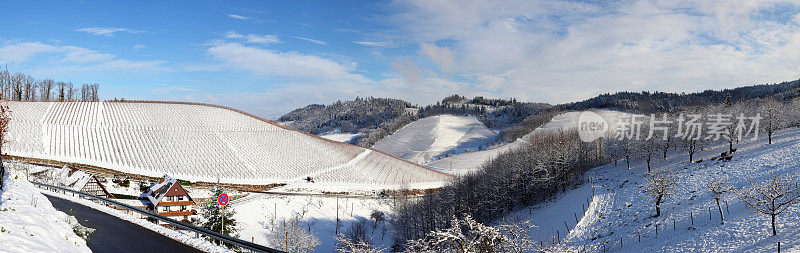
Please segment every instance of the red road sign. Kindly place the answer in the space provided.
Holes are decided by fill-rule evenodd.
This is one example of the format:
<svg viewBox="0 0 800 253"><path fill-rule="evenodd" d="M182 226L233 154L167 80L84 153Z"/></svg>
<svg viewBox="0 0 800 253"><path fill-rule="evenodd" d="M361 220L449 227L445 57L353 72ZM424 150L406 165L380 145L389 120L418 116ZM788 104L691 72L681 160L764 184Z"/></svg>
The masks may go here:
<svg viewBox="0 0 800 253"><path fill-rule="evenodd" d="M223 193L218 196L218 201L219 205L224 206L228 204L228 195L224 193Z"/></svg>

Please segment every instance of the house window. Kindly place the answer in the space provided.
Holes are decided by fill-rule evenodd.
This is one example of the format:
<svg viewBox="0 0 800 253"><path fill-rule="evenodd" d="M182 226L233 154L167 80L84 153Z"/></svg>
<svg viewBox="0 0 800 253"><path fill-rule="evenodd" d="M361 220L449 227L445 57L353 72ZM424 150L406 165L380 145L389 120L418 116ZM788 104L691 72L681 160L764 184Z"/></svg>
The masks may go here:
<svg viewBox="0 0 800 253"><path fill-rule="evenodd" d="M181 211L185 211L186 210L186 206L179 206L181 207Z"/></svg>
<svg viewBox="0 0 800 253"><path fill-rule="evenodd" d="M177 201L182 201L183 200L183 196L177 196L176 199L177 197Z"/></svg>
<svg viewBox="0 0 800 253"><path fill-rule="evenodd" d="M162 211L166 211L165 212L169 211L169 207L168 206L164 206L162 209Z"/></svg>
<svg viewBox="0 0 800 253"><path fill-rule="evenodd" d="M173 201L173 197L172 196L168 196L167 199L167 201Z"/></svg>

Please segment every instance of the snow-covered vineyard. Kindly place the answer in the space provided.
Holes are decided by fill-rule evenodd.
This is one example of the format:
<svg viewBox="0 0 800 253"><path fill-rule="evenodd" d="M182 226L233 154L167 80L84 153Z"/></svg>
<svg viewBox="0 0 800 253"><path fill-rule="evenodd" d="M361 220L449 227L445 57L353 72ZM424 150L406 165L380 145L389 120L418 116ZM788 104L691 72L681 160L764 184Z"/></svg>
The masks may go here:
<svg viewBox="0 0 800 253"><path fill-rule="evenodd" d="M98 166L122 172L157 177L168 174L183 180L260 185L301 182L310 177L315 188L343 185L389 189L406 188L432 188L441 186L454 177L376 151L329 140L286 128L268 121L228 108L202 104L155 102L11 102L9 105L13 115L6 149L9 155L56 160Z"/></svg>

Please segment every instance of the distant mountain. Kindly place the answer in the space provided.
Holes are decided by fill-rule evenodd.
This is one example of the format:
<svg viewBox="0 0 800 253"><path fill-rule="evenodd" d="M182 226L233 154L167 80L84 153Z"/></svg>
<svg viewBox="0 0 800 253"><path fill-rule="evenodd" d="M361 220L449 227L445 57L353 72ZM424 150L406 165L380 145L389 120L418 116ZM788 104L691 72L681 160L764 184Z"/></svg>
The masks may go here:
<svg viewBox="0 0 800 253"><path fill-rule="evenodd" d="M318 135L331 132L356 133L364 133L378 128L382 123L391 121L407 113L414 113L415 107L403 100L386 98L370 98L357 98L352 101L338 101L329 105L312 104L292 111L280 117L279 120L283 125Z"/></svg>
<svg viewBox="0 0 800 253"><path fill-rule="evenodd" d="M687 94L683 93L649 92L620 92L612 94L606 93L593 98L578 102L564 104L557 106L563 110L583 110L595 108L609 108L640 113L671 112L677 109L694 106L700 106L724 103L729 97L733 102L751 99L773 97L783 100L797 97L800 86L800 80L796 80L781 83L757 85L740 87L732 89L716 90L708 90L701 92Z"/></svg>

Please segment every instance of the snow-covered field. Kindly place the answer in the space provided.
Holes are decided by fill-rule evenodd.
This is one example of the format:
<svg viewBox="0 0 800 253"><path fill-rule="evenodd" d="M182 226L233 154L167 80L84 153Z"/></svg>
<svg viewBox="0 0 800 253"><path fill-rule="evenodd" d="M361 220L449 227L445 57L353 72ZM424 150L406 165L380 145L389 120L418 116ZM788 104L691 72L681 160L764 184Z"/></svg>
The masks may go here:
<svg viewBox="0 0 800 253"><path fill-rule="evenodd" d="M367 225L367 233L378 246L388 247L393 240L388 222L375 225L370 218L370 214L375 210L390 214L393 204L392 199L370 198L355 198L319 196L280 196L255 193L232 202L228 208L235 208L238 233L238 238L281 249L282 245L268 245L267 240L273 228L279 224L281 220L288 220L295 216L299 216L304 228L309 228L322 244L315 248L315 252L334 252L336 241L334 237L336 233L337 201L338 203L338 212L341 225L338 232L342 233L350 228L352 224L361 220L365 220Z"/></svg>
<svg viewBox="0 0 800 253"><path fill-rule="evenodd" d="M9 169L4 181L5 185L0 194L0 251L5 252L92 252L86 245L86 241L73 232L72 224L78 224L75 218L55 209L45 196L39 193L39 189L27 181L25 173Z"/></svg>
<svg viewBox="0 0 800 253"><path fill-rule="evenodd" d="M544 132L573 129L577 127L578 117L581 112L566 112L555 117L548 123L538 128L513 142L509 143L487 150L473 152L469 152L444 158L426 164L441 171L457 175L463 175L477 170L486 162L496 157L500 154L521 146L526 143L530 136ZM616 117L623 117L629 114L623 112L608 110L591 110L605 119L610 124L616 122Z"/></svg>
<svg viewBox="0 0 800 253"><path fill-rule="evenodd" d="M487 128L474 117L466 116L440 115L423 118L407 125L376 143L373 148L386 152L392 155L404 158L417 163L425 163L436 160L445 155L462 153L468 151L475 151L488 146L496 139L497 133Z"/></svg>
<svg viewBox="0 0 800 253"><path fill-rule="evenodd" d="M13 114L6 151L11 155L55 160L93 165L123 172L158 177L168 174L176 178L193 181L264 185L275 183L292 183L312 175L318 188L343 184L377 186L388 189L438 187L452 179L452 176L372 150L329 140L283 127L274 123L231 109L200 104L145 102L9 102Z"/></svg>
<svg viewBox="0 0 800 253"><path fill-rule="evenodd" d="M530 232L535 240L547 243L560 234L562 242L559 251L600 252L604 251L613 252L663 252L686 251L753 252L777 252L777 245L780 241L782 252L800 252L800 206L796 205L777 217L778 236L771 236L769 216L753 212L732 193L724 196L723 212L726 224L721 224L716 205L705 183L714 177L724 180L728 185L738 189L746 188L753 182L763 182L771 177L772 173L783 176L797 175L800 170L800 129L792 128L778 133L770 146L766 142L766 138L739 146L732 161L710 161L711 157L727 150L727 144L708 147L696 157L705 161L700 163L688 163L685 153L680 150L670 152L667 159L658 161L656 170L668 172L678 179L672 195L668 197L662 205L662 215L654 219L655 210L649 196L644 194L646 165L635 159L629 171L622 161L617 167L611 164L593 169L587 175L593 182L561 194L550 202L528 209L520 210L510 216L529 217L539 227ZM571 230L565 237L566 226Z"/></svg>
<svg viewBox="0 0 800 253"><path fill-rule="evenodd" d="M328 133L330 134L326 134L320 135L320 137L340 142L347 142L351 140L355 137L359 135L360 134L354 133Z"/></svg>

